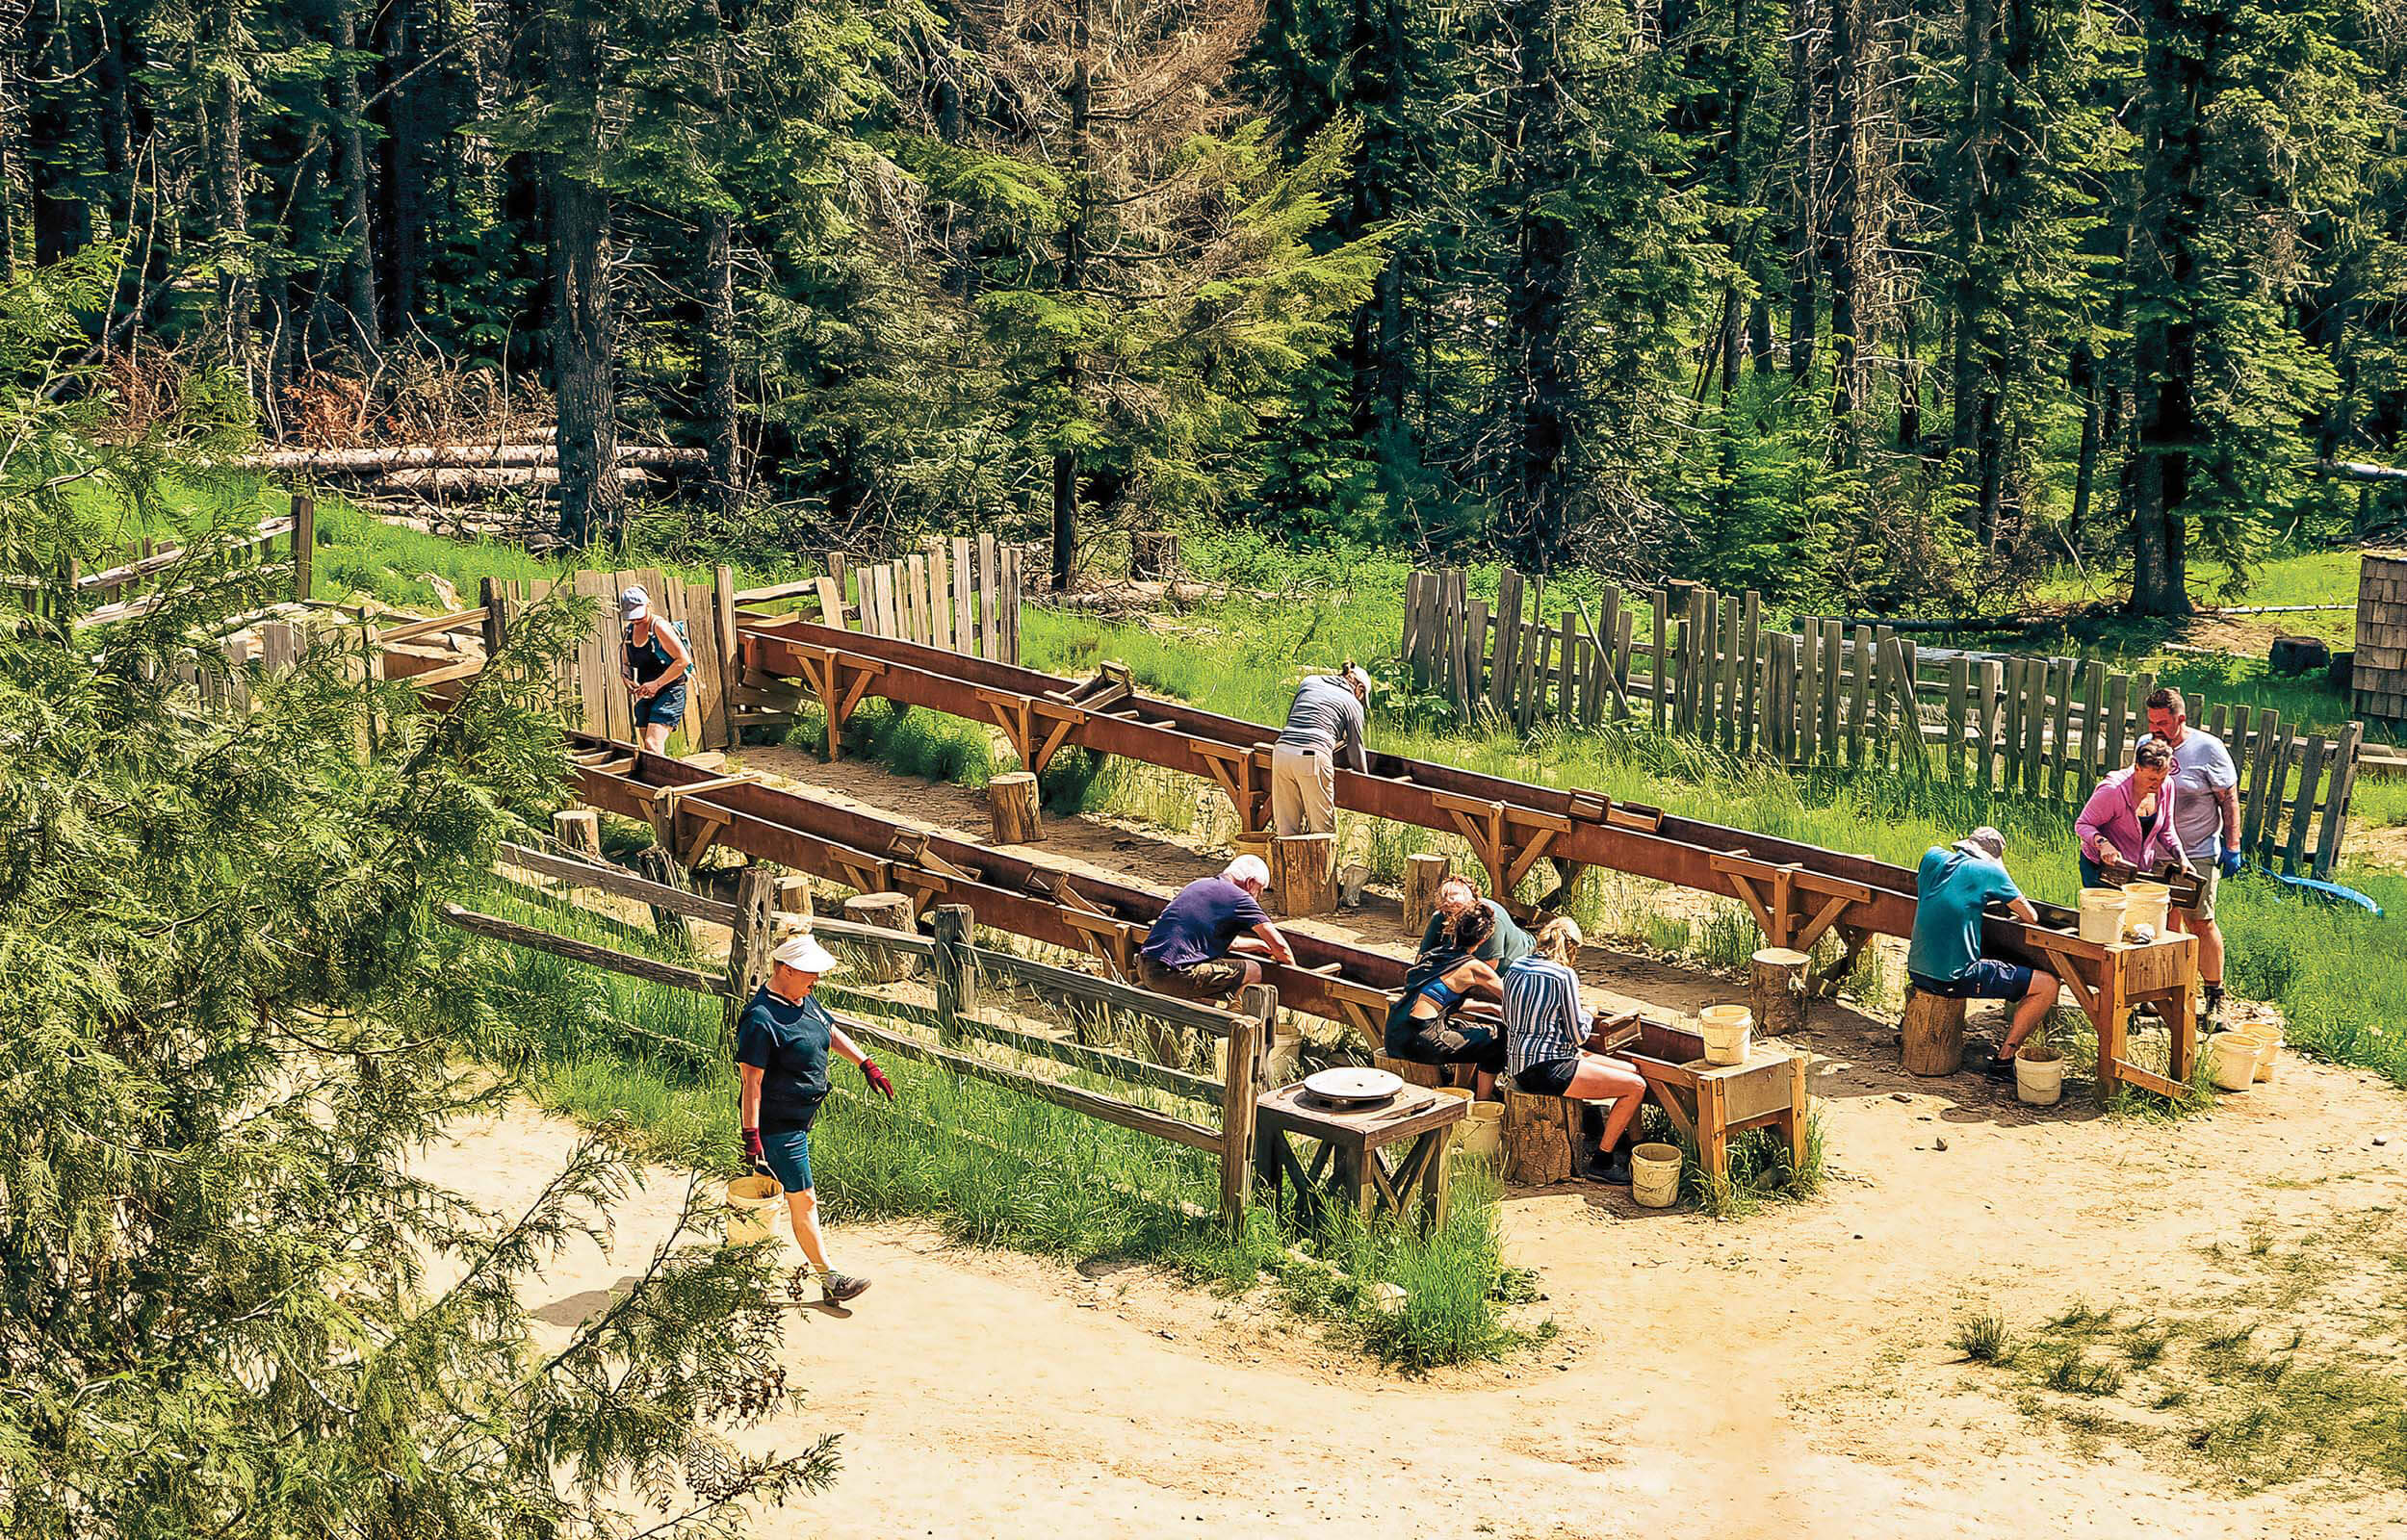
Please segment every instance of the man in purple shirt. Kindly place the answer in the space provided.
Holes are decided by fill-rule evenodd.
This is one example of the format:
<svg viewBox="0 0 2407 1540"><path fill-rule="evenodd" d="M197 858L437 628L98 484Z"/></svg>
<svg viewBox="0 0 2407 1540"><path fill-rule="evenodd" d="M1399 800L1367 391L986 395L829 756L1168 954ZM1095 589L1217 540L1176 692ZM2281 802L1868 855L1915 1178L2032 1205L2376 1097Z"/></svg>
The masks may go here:
<svg viewBox="0 0 2407 1540"><path fill-rule="evenodd" d="M1247 855L1236 858L1220 875L1190 883L1173 898L1151 927L1138 960L1140 983L1154 991L1205 999L1226 999L1244 986L1261 981L1261 964L1232 952L1255 952L1291 965L1294 954L1258 902L1269 882L1269 870L1260 858Z"/></svg>

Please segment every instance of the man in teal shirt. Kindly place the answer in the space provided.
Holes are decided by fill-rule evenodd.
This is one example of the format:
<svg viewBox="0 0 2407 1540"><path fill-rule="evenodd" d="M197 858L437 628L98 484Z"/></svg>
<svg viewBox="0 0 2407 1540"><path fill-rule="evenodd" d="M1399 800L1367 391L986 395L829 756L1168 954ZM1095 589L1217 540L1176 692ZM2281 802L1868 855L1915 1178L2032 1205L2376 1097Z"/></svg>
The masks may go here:
<svg viewBox="0 0 2407 1540"><path fill-rule="evenodd" d="M2059 981L2043 970L1980 956L1982 913L1991 901L2003 902L2017 919L2036 924L2038 912L2021 894L2003 864L2003 834L1985 825L1950 847L1933 846L1922 857L1917 875L1918 903L1906 964L1914 988L1946 998L2017 1000L2009 1031L1984 1070L1995 1077L2011 1076L2016 1050L2055 1004Z"/></svg>

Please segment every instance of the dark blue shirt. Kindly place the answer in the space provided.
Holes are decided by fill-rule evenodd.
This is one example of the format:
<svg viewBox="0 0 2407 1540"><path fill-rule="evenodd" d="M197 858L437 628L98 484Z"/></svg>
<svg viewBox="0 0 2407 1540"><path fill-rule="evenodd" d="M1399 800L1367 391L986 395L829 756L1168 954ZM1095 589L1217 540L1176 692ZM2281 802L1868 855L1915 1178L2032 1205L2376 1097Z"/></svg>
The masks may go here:
<svg viewBox="0 0 2407 1540"><path fill-rule="evenodd" d="M1270 921L1255 900L1234 883L1221 876L1191 882L1173 898L1151 927L1142 953L1164 968L1183 969L1228 953L1229 940Z"/></svg>
<svg viewBox="0 0 2407 1540"><path fill-rule="evenodd" d="M738 1019L736 1057L738 1064L764 1070L759 1125L764 1133L808 1130L828 1091L827 1062L834 1017L815 997L807 996L799 1003L786 1001L764 985L758 989Z"/></svg>

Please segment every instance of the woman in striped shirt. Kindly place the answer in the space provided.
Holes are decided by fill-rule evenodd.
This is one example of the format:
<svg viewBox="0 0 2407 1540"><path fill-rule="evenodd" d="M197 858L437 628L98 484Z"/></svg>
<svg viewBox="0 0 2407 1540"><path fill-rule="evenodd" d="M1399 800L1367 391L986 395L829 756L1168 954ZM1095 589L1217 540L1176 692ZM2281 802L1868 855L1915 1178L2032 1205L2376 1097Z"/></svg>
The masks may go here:
<svg viewBox="0 0 2407 1540"><path fill-rule="evenodd" d="M1578 926L1567 918L1556 918L1539 930L1534 953L1511 964L1502 975L1509 1065L1515 1088L1524 1093L1610 1103L1597 1149L1583 1168L1590 1180L1627 1186L1632 1178L1628 1152L1622 1145L1645 1095L1645 1083L1629 1062L1584 1048L1592 1035L1579 1000L1577 976L1571 965L1583 939Z"/></svg>

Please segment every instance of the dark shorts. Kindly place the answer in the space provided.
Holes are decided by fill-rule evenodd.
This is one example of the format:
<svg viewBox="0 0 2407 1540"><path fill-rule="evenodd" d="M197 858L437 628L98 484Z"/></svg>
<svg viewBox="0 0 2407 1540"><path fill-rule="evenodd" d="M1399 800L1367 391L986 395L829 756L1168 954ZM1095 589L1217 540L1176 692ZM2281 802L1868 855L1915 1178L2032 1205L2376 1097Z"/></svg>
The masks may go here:
<svg viewBox="0 0 2407 1540"><path fill-rule="evenodd" d="M2031 990L2034 971L2032 967L1990 959L1978 960L1966 975L1948 981L1932 981L1917 975L1909 975L1915 988L1941 998L2019 1000Z"/></svg>
<svg viewBox="0 0 2407 1540"><path fill-rule="evenodd" d="M1171 968L1140 954L1138 962L1140 983L1148 989L1183 998L1223 999L1235 993L1245 983L1245 962L1231 958L1208 959L1184 968Z"/></svg>
<svg viewBox="0 0 2407 1540"><path fill-rule="evenodd" d="M673 728L682 721L686 706L686 683L682 679L654 697L633 701L634 723L638 728L656 724L665 724Z"/></svg>
<svg viewBox="0 0 2407 1540"><path fill-rule="evenodd" d="M2102 865L2084 855L2077 858L2082 886L2103 886L2104 869Z"/></svg>
<svg viewBox="0 0 2407 1540"><path fill-rule="evenodd" d="M775 1132L763 1131L762 1139L765 1164L787 1194L812 1191L813 1179L810 1158L810 1132L807 1128Z"/></svg>
<svg viewBox="0 0 2407 1540"><path fill-rule="evenodd" d="M1530 1065L1515 1073L1514 1078L1514 1088L1525 1094L1561 1097L1567 1095L1580 1065L1580 1059L1574 1057Z"/></svg>
<svg viewBox="0 0 2407 1540"><path fill-rule="evenodd" d="M1426 1065L1471 1064L1489 1073L1502 1073L1506 1060L1506 1045L1499 1035L1483 1026L1457 1026L1444 1017L1411 1022L1404 1030L1391 1029L1386 1035L1385 1047L1389 1056Z"/></svg>

